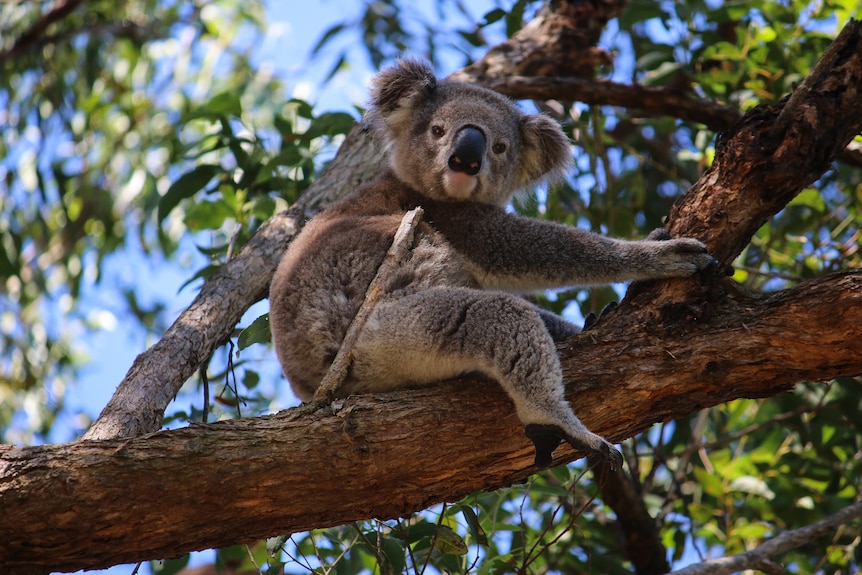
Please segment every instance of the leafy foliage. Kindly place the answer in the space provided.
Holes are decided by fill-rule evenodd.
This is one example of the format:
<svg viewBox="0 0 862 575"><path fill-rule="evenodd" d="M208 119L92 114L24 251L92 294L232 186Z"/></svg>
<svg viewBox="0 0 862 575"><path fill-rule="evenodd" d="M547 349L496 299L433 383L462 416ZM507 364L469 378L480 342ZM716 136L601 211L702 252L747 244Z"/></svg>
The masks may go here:
<svg viewBox="0 0 862 575"><path fill-rule="evenodd" d="M136 244L153 260L176 265L186 248L195 244L205 264L188 272L188 285L207 277L235 253L265 219L294 202L320 172L324 156L357 119L350 113L316 112L306 100L288 99L281 83L254 66L250 38L266 30L262 4L227 0L204 3L133 0L119 4L101 1L83 3L62 14L39 3L0 3L0 200L0 424L5 441L30 442L49 435L84 357L77 340L104 325L104 309L84 296L102 277L105 261ZM653 429L623 445L641 501L656 523L667 554L677 565L752 548L783 530L808 524L859 499L862 473L862 379L847 378L808 384L777 398L735 401ZM446 572L452 573L631 572L614 529L615 517L582 462L539 473L525 485L484 493L398 521L369 521L218 551L220 565L243 569L355 573ZM665 86L744 108L777 102L799 82L857 6L849 0L768 2L760 1L659 3L635 0L609 26L599 45L615 54L613 79ZM557 113L578 148L575 169L561 186L533 191L514 206L519 212L624 237L640 237L659 226L674 199L698 178L714 157L714 134L701 125L669 117L646 119L605 107L565 104ZM540 5L522 0L474 14L459 0L435 0L429 8L396 1L357 1L355 14L333 24L309 51L332 77L366 59L378 68L406 50L450 67L478 59L484 48L515 33ZM735 279L746 290L775 290L834 271L862 267L858 245L862 206L862 176L858 167L840 162L762 228L736 263ZM266 412L273 398L248 355L268 340L267 318L249 320L208 373L210 381L226 381L214 404L217 418ZM850 525L836 534L790 552L781 559L794 573L853 573L862 562L859 527ZM576 320L620 297L619 290L606 288L537 294L536 301ZM156 334L164 305L143 305L133 285L125 285L125 313ZM176 408L168 423L202 418L203 410ZM153 572L170 575L186 563L154 564ZM45 311L59 309L69 316L61 321Z"/></svg>

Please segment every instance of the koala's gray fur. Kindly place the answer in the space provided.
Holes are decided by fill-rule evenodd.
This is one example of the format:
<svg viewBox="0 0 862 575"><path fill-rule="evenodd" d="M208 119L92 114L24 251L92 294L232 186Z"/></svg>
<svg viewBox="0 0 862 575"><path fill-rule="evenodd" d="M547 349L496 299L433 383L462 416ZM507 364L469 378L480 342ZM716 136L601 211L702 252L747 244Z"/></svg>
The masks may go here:
<svg viewBox="0 0 862 575"><path fill-rule="evenodd" d="M429 384L475 371L495 378L511 397L528 436L535 444L537 466L551 465L553 449L563 440L604 457L615 468L622 463L618 450L583 426L564 398L562 374L554 342L579 332L577 327L508 293L566 286L692 275L712 262L702 243L692 239L627 241L608 238L576 228L519 217L503 209L518 189L563 174L570 160L569 142L556 123L545 116L523 114L509 99L481 87L438 79L425 63L405 60L375 76L367 122L388 148L389 168L383 167L377 179L312 219L290 246L274 277L270 292L272 333L278 357L297 397L309 401L331 363L405 212L419 205L426 211L417 231L411 256L391 279L356 342L351 372L339 391L345 395Z"/></svg>

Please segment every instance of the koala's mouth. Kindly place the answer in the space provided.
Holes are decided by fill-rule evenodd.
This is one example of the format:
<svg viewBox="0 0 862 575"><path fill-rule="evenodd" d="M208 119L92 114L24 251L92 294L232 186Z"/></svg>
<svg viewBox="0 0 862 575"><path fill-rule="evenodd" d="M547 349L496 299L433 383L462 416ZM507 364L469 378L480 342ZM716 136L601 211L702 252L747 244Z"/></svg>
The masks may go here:
<svg viewBox="0 0 862 575"><path fill-rule="evenodd" d="M479 180L478 176L466 174L467 173L450 170L447 170L443 177L443 186L448 197L460 199L466 199L471 196L479 184Z"/></svg>

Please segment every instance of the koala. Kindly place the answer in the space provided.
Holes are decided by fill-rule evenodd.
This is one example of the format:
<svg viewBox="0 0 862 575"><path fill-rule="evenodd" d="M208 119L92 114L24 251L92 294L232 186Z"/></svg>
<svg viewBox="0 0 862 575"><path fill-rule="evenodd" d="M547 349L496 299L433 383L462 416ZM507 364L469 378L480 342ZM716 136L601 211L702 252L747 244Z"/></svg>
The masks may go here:
<svg viewBox="0 0 862 575"><path fill-rule="evenodd" d="M564 440L576 449L595 454L617 469L622 456L608 441L586 429L565 400L563 378L554 342L579 333L578 327L525 301L518 293L567 286L689 276L713 263L703 243L690 238L630 241L611 238L564 225L520 217L506 210L506 203L522 188L564 175L571 158L570 143L556 122L546 116L524 113L508 98L482 87L438 78L424 62L407 60L378 73L373 79L366 123L384 145L388 159L376 179L314 217L291 244L277 270L269 294L272 337L284 373L298 398L309 401L333 360L406 211L421 205L425 216L417 228L410 256L391 274L352 351L353 362L339 395L359 394L426 385L470 373L482 373L497 381L509 396L534 448L537 467L551 466L553 450Z"/></svg>

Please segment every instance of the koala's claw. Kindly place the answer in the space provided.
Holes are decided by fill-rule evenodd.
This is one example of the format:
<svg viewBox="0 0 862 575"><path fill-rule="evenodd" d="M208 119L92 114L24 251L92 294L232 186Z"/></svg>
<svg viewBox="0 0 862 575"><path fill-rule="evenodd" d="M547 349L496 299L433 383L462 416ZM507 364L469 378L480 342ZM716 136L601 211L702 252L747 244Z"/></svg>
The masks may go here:
<svg viewBox="0 0 862 575"><path fill-rule="evenodd" d="M552 453L560 444L564 440L576 449L590 452L608 462L611 470L616 471L622 467L622 456L619 451L602 439L599 449L594 449L564 432L559 426L550 424L527 424L525 428L525 434L533 442L535 449L535 456L534 463L537 468L544 469L550 467L553 461Z"/></svg>

